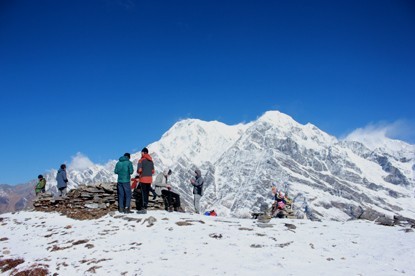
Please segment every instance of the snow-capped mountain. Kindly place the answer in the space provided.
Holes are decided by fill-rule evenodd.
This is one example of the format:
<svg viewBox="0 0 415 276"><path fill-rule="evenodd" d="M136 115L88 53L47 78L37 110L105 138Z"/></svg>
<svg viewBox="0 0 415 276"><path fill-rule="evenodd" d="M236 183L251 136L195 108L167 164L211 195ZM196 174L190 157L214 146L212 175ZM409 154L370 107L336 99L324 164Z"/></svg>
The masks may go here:
<svg viewBox="0 0 415 276"><path fill-rule="evenodd" d="M191 208L192 196L192 187L189 181L195 168L200 168L205 178L205 191L201 202L204 209L214 209L222 215L243 217L258 209L262 203L271 204L270 186L274 181L292 197L301 193L307 200L309 208L317 218L344 220L357 217L365 210L369 209L377 213L389 216L398 215L415 219L414 189L415 185L415 146L400 141L384 138L378 147L372 142L367 146L364 141L357 141L356 137L341 141L310 124L302 125L287 115L276 111L269 111L253 122L231 126L215 121L208 122L195 119L187 119L178 122L162 136L160 140L148 146L158 173L168 166L174 172L170 180L180 193L184 204ZM116 176L112 173L117 160L113 160L104 165L93 164L84 170L67 170L71 188L83 183L116 182ZM48 188L56 191L54 178L57 172L47 174ZM134 153L132 159L135 169L141 153Z"/></svg>
<svg viewBox="0 0 415 276"><path fill-rule="evenodd" d="M232 126L226 126L217 122L202 122L198 120L184 120L175 125L160 140L149 147L160 168L167 165L175 172L171 180L177 184L181 193L187 202L191 202L191 187L188 182L193 168L200 167L204 173L206 180L205 194L202 201L206 209L216 209L224 215L247 216L253 210L257 210L262 203L271 203L269 192L271 182L276 181L281 188L287 186L291 197L301 193L307 198L310 207L317 217L343 220L359 216L363 210L369 209L391 216L395 214L415 218L415 208L413 203L414 175L414 146L403 142L389 139L389 144L385 143L381 147L372 149L357 141L340 141L311 124L301 125L288 116L277 111L269 111L254 122ZM401 150L395 146L399 144L404 145ZM208 139L212 135L215 139Z"/></svg>

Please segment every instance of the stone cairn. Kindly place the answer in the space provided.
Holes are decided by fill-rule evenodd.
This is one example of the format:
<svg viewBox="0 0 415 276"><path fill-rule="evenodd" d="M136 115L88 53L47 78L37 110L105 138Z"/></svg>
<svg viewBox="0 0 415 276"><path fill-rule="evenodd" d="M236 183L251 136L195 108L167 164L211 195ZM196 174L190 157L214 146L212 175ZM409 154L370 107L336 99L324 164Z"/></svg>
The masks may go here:
<svg viewBox="0 0 415 276"><path fill-rule="evenodd" d="M33 203L34 210L48 212L58 212L75 219L92 219L102 217L110 212L118 210L117 183L98 183L100 184L84 185L77 186L78 188L70 190L67 195L62 197L54 195L50 193L40 193L35 199ZM163 200L158 196L156 200L152 200L152 196L150 194L148 209L151 210L164 210L164 205ZM133 196L131 203L131 209L132 211L136 210L136 203L139 200ZM140 194L134 193L135 197L142 195Z"/></svg>

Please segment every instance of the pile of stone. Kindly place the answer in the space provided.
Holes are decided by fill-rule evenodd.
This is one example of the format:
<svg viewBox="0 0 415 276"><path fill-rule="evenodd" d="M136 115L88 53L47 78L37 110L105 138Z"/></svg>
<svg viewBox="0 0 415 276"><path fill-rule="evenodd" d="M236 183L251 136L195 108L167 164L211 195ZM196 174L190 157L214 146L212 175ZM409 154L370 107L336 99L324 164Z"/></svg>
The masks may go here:
<svg viewBox="0 0 415 276"><path fill-rule="evenodd" d="M42 193L37 196L33 203L33 206L36 211L55 212L61 213L69 217L77 219L90 219L102 217L112 211L118 210L117 183L100 183L93 185L80 185L78 188L70 190L66 195L62 197L54 195L50 193ZM153 201L150 196L149 201L148 209L153 210L157 210L164 209L164 204L161 198L154 200ZM132 198L131 203L131 209L133 210L137 209L136 206L137 198ZM141 194L134 193L138 196L141 196Z"/></svg>

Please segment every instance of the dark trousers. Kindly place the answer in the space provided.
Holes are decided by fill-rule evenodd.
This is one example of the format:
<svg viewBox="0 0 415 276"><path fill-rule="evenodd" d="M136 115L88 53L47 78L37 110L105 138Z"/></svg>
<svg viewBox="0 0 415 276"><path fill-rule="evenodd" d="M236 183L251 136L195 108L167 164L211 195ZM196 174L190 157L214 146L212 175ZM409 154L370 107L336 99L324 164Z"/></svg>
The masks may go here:
<svg viewBox="0 0 415 276"><path fill-rule="evenodd" d="M147 209L148 205L148 198L151 187L151 184L141 183L140 181L141 192L142 196L143 208L146 209Z"/></svg>
<svg viewBox="0 0 415 276"><path fill-rule="evenodd" d="M171 191L167 190L162 190L162 196L166 197L168 206L165 206L166 211L167 210L169 206L173 204L173 207L176 208L180 207L180 195Z"/></svg>
<svg viewBox="0 0 415 276"><path fill-rule="evenodd" d="M130 182L127 182L123 183L119 182L117 183L118 201L118 207L120 211L122 211L126 208L130 208L131 198L131 193Z"/></svg>

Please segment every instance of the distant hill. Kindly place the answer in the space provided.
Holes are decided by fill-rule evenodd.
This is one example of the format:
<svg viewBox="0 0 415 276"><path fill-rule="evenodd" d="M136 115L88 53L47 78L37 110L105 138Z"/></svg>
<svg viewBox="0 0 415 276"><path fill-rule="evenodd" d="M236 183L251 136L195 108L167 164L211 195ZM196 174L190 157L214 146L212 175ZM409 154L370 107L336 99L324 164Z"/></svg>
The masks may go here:
<svg viewBox="0 0 415 276"><path fill-rule="evenodd" d="M31 202L32 202L35 196L33 183L31 182L26 184L14 185L15 186L4 184L0 184L0 213L4 213L9 212L22 210L27 208L31 206Z"/></svg>

